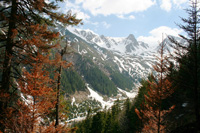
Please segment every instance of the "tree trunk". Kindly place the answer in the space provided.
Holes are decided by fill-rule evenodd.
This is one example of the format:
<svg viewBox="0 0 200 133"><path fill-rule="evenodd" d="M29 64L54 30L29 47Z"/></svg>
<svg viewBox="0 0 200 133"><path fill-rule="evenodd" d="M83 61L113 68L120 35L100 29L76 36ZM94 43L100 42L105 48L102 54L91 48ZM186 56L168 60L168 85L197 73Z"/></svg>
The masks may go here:
<svg viewBox="0 0 200 133"><path fill-rule="evenodd" d="M13 31L16 27L16 22L17 6L17 0L12 0L12 5L10 17L9 22L9 26L7 36L6 46L5 51L5 55L3 65L2 80L0 90L1 88L1 93L7 93L10 87L10 83L11 67L11 63L13 51L12 50L14 46L14 41L12 35L13 37ZM7 105L7 101L6 99L2 101L0 101L0 120L4 119L3 112ZM3 131L5 127L1 124L0 125L0 130Z"/></svg>
<svg viewBox="0 0 200 133"><path fill-rule="evenodd" d="M198 52L197 46L198 48L197 43L198 34L197 29L197 23L195 23L194 30L195 34L194 32L194 68L195 66L194 71L194 101L195 107L196 123L196 130L198 131L200 123L199 108L198 93L198 56L197 52ZM197 0L195 0L195 10L197 10L197 4ZM197 11L195 13L195 20L198 21L197 18Z"/></svg>
<svg viewBox="0 0 200 133"><path fill-rule="evenodd" d="M59 109L60 99L59 101L60 95L60 85L61 81L59 80L61 80L62 66L60 63L59 72L57 86L57 97L56 110L56 121L55 126L56 128L59 124ZM61 56L61 58L62 58L62 57Z"/></svg>
<svg viewBox="0 0 200 133"><path fill-rule="evenodd" d="M200 123L199 108L198 88L198 57L197 50L198 52L197 47L197 34L195 34L194 50L194 68L195 66L194 70L195 68L194 73L194 99L195 107L196 123L196 130L198 131L200 127L199 128Z"/></svg>
<svg viewBox="0 0 200 133"><path fill-rule="evenodd" d="M12 50L14 46L14 41L12 35L13 35L13 31L16 27L16 19L17 5L16 0L12 0L11 16L9 22L9 26L7 38L6 44L6 48L4 60L3 65L2 81L2 85L1 89L4 90L9 90L10 85L10 81L11 67L11 61L13 52Z"/></svg>

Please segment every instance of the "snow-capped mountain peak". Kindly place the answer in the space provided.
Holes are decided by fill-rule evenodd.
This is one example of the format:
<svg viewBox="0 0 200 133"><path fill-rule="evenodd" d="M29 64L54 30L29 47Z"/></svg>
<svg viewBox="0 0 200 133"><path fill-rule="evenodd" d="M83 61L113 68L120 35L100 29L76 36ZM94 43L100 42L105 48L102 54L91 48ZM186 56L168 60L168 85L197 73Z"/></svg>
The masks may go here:
<svg viewBox="0 0 200 133"><path fill-rule="evenodd" d="M129 34L129 36L125 39L132 41L133 42L137 42L137 41L134 35L133 34Z"/></svg>
<svg viewBox="0 0 200 133"><path fill-rule="evenodd" d="M76 34L78 36L90 43L92 43L96 44L101 47L104 48L109 49L107 50L118 52L122 54L137 54L138 49L142 48L143 49L147 49L149 48L148 44L143 43L139 42L141 43L138 42L133 34L128 35L128 37L107 37L103 35L99 35L96 33L90 30L76 29L70 29L70 32L72 32Z"/></svg>

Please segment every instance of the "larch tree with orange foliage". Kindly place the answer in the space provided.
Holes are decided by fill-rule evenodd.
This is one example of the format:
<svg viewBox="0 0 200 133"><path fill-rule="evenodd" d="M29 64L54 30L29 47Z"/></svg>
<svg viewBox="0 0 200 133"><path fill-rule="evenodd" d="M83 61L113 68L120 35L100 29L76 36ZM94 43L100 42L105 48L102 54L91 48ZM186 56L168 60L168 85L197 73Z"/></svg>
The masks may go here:
<svg viewBox="0 0 200 133"><path fill-rule="evenodd" d="M168 60L167 56L164 56L165 46L166 44L162 42L160 45L159 51L160 57L157 57L158 61L153 67L155 71L156 75L157 76L152 76L153 81L151 83L149 80L149 85L147 89L148 89L148 93L149 94L145 95L145 103L143 103L142 107L144 108L139 111L136 107L135 111L140 119L142 119L144 124L143 127L142 131L145 132L149 132L153 133L158 132L156 133L166 132L165 127L165 118L167 114L168 113L172 111L172 110L175 106L170 107L168 110L163 110L162 107L162 101L171 95L174 91L174 90L171 83L167 78L165 75L167 74L168 70Z"/></svg>
<svg viewBox="0 0 200 133"><path fill-rule="evenodd" d="M40 26L39 24L35 25L31 25L29 31L30 37L25 40L21 39L20 41L21 45L25 47L22 49L14 49L13 54L16 56L11 58L14 59L10 65L14 65L11 67L12 73L9 74L11 74L8 82L10 82L9 89L7 90L4 88L3 90L3 84L1 87L1 99L3 99L1 108L0 120L2 128L1 131L7 130L11 130L9 126L8 127L8 123L13 123L9 121L17 122L12 124L14 125L18 125L18 128L20 123L18 120L12 120L14 119L11 117L5 117L9 111L10 110L14 110L10 112L14 113L11 115L10 113L10 116L17 116L16 119L17 119L19 114L24 114L25 113L29 114L29 112L25 112L25 111L22 113L21 110L22 108L26 109L26 111L28 111L29 106L25 106L26 103L23 100L23 96L22 98L23 93L25 93L22 88L28 86L32 86L32 82L27 82L26 80L31 75L23 77L25 76L22 72L22 69L30 69L29 71L35 70L34 71L38 70L39 72L39 69L32 69L36 64L39 66L44 65L45 67L44 57L49 55L49 50L57 45L47 45L50 43L52 38L58 38L59 34L57 33L52 33L48 31L47 30L47 26ZM22 130L25 130L26 126L22 126L25 128ZM32 117L34 116L27 115L27 116ZM17 115L16 112L20 113ZM39 93L40 89L38 89ZM24 82L24 84L21 83ZM50 75L45 75L48 76ZM2 79L3 81L3 76Z"/></svg>
<svg viewBox="0 0 200 133"><path fill-rule="evenodd" d="M72 130L65 125L60 125L56 127L54 126L54 122L49 121L48 114L50 114L53 107L54 108L55 108L56 102L56 92L55 92L53 87L54 87L52 79L50 79L50 73L46 70L51 60L49 60L49 56L47 53L46 55L39 53L37 53L36 57L32 58L35 62L31 64L30 68L28 69L24 68L23 71L23 76L24 80L18 82L18 86L21 92L21 99L16 102L15 108L19 108L18 109L8 108L6 111L9 113L5 113L8 119L4 124L7 130L7 131L14 132L39 132L43 133L50 132L67 132Z"/></svg>
<svg viewBox="0 0 200 133"><path fill-rule="evenodd" d="M35 62L34 58L36 57L37 52L43 53L48 52L48 50L58 45L57 41L54 41L59 38L59 33L54 32L48 28L55 26L55 22L60 22L67 25L75 25L79 24L81 20L77 19L75 15L72 15L70 11L67 15L57 12L58 7L57 2L63 2L63 0L56 0L55 2L51 2L44 0L2 0L0 3L0 50L1 54L0 63L1 70L0 93L0 122L5 124L0 124L0 130L3 131L6 129L5 125L7 119L5 114L7 108L11 108L16 110L20 110L20 108L15 108L16 102L21 98L20 93L17 83L24 80L22 73L22 68L28 68L31 64L31 63Z"/></svg>
<svg viewBox="0 0 200 133"><path fill-rule="evenodd" d="M36 132L40 129L43 129L42 122L46 119L47 115L50 111L50 109L54 108L55 104L55 93L52 87L52 82L50 78L49 73L45 68L45 64L49 63L49 55L45 56L40 53L38 53L36 57L33 59L35 62L31 64L30 68L29 69L23 68L23 74L24 80L18 82L18 86L21 92L21 100L18 100L17 106L19 106L16 108L19 108L17 113L13 112L13 115L10 120L6 126L9 130L16 132ZM16 128L18 127L22 127L23 125L23 128ZM12 108L9 109L13 110ZM16 117L17 114L17 119Z"/></svg>

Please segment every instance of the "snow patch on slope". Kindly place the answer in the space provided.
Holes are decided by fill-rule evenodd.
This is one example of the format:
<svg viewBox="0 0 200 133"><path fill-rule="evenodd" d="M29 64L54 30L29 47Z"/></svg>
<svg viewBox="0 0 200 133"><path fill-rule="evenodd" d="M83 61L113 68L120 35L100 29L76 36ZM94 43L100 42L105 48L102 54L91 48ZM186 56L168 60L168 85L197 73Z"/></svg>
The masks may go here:
<svg viewBox="0 0 200 133"><path fill-rule="evenodd" d="M71 119L65 122L69 123L68 124L68 125L72 125L74 123L72 122L77 122L82 121L86 119L86 115L85 117L76 117L78 118Z"/></svg>
<svg viewBox="0 0 200 133"><path fill-rule="evenodd" d="M101 96L96 92L89 87L89 84L86 85L90 93L90 95L88 97L92 98L100 102L102 106L102 110L103 109L106 107L108 110L113 104L114 106L114 101L118 100L115 98L109 98L109 101L104 101L102 96ZM129 98L131 99L135 98L136 94L137 96L138 91L128 92L119 88L118 89L119 93L122 93L126 95L126 97L120 97L120 101L121 100Z"/></svg>
<svg viewBox="0 0 200 133"><path fill-rule="evenodd" d="M110 101L104 101L102 96L101 96L96 92L89 87L89 84L86 85L90 93L91 94L87 97L90 97L100 102L102 106L103 110L106 106L106 108L110 108L114 103L115 100L113 99L108 100Z"/></svg>
<svg viewBox="0 0 200 133"><path fill-rule="evenodd" d="M114 60L115 58L114 62L119 62L119 66L120 64L119 69L121 73L122 71L123 70L127 71L127 70L124 65L123 62L123 60L120 60L118 57L114 56ZM121 70L121 68L122 68L122 69Z"/></svg>
<svg viewBox="0 0 200 133"><path fill-rule="evenodd" d="M131 99L132 99L133 97L134 99L137 94L137 92L128 92L119 88L118 89L119 91L125 94L126 94L127 97Z"/></svg>
<svg viewBox="0 0 200 133"><path fill-rule="evenodd" d="M75 102L75 98L73 96L71 104L72 106Z"/></svg>

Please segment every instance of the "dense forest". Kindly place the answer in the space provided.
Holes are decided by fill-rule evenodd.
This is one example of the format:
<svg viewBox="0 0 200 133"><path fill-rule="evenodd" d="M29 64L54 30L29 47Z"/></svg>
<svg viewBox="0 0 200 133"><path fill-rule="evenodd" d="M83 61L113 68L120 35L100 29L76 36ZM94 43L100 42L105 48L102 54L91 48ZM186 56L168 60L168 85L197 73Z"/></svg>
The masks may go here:
<svg viewBox="0 0 200 133"><path fill-rule="evenodd" d="M88 81L97 91L109 96L118 94L115 84L119 87L130 89L133 84L129 84L130 79L123 77L117 72L110 70L110 76L111 80L90 60L86 58L79 58L83 64L75 64L80 71L79 73L73 68L73 64L63 59L68 54L69 46L67 42L63 44L63 38L55 29L56 25L71 26L75 26L80 24L81 20L76 18L76 16L70 12L67 14L61 14L58 10L57 2L63 2L63 0L57 0L53 2L49 2L42 0L2 0L0 4L0 69L0 132L6 133L53 132L104 133L124 133L147 132L156 133L165 132L179 133L192 132L200 132L200 82L200 56L199 15L200 11L197 1L191 1L191 7L185 11L188 13L188 18L182 18L183 24L178 25L188 35L179 35L185 43L180 42L171 36L168 37L170 41L170 47L165 41L159 44L157 60L153 67L154 71L150 74L147 79L142 79L137 96L133 99L128 99L124 101L116 100L114 104L111 108L93 112L88 108L86 118L82 121L67 125L67 115L69 105L64 96L75 92L78 88L82 91L86 88L81 76L85 75L84 79ZM170 53L167 47L173 48L173 52ZM93 83L98 81L98 85ZM109 90L104 88L110 88Z"/></svg>

